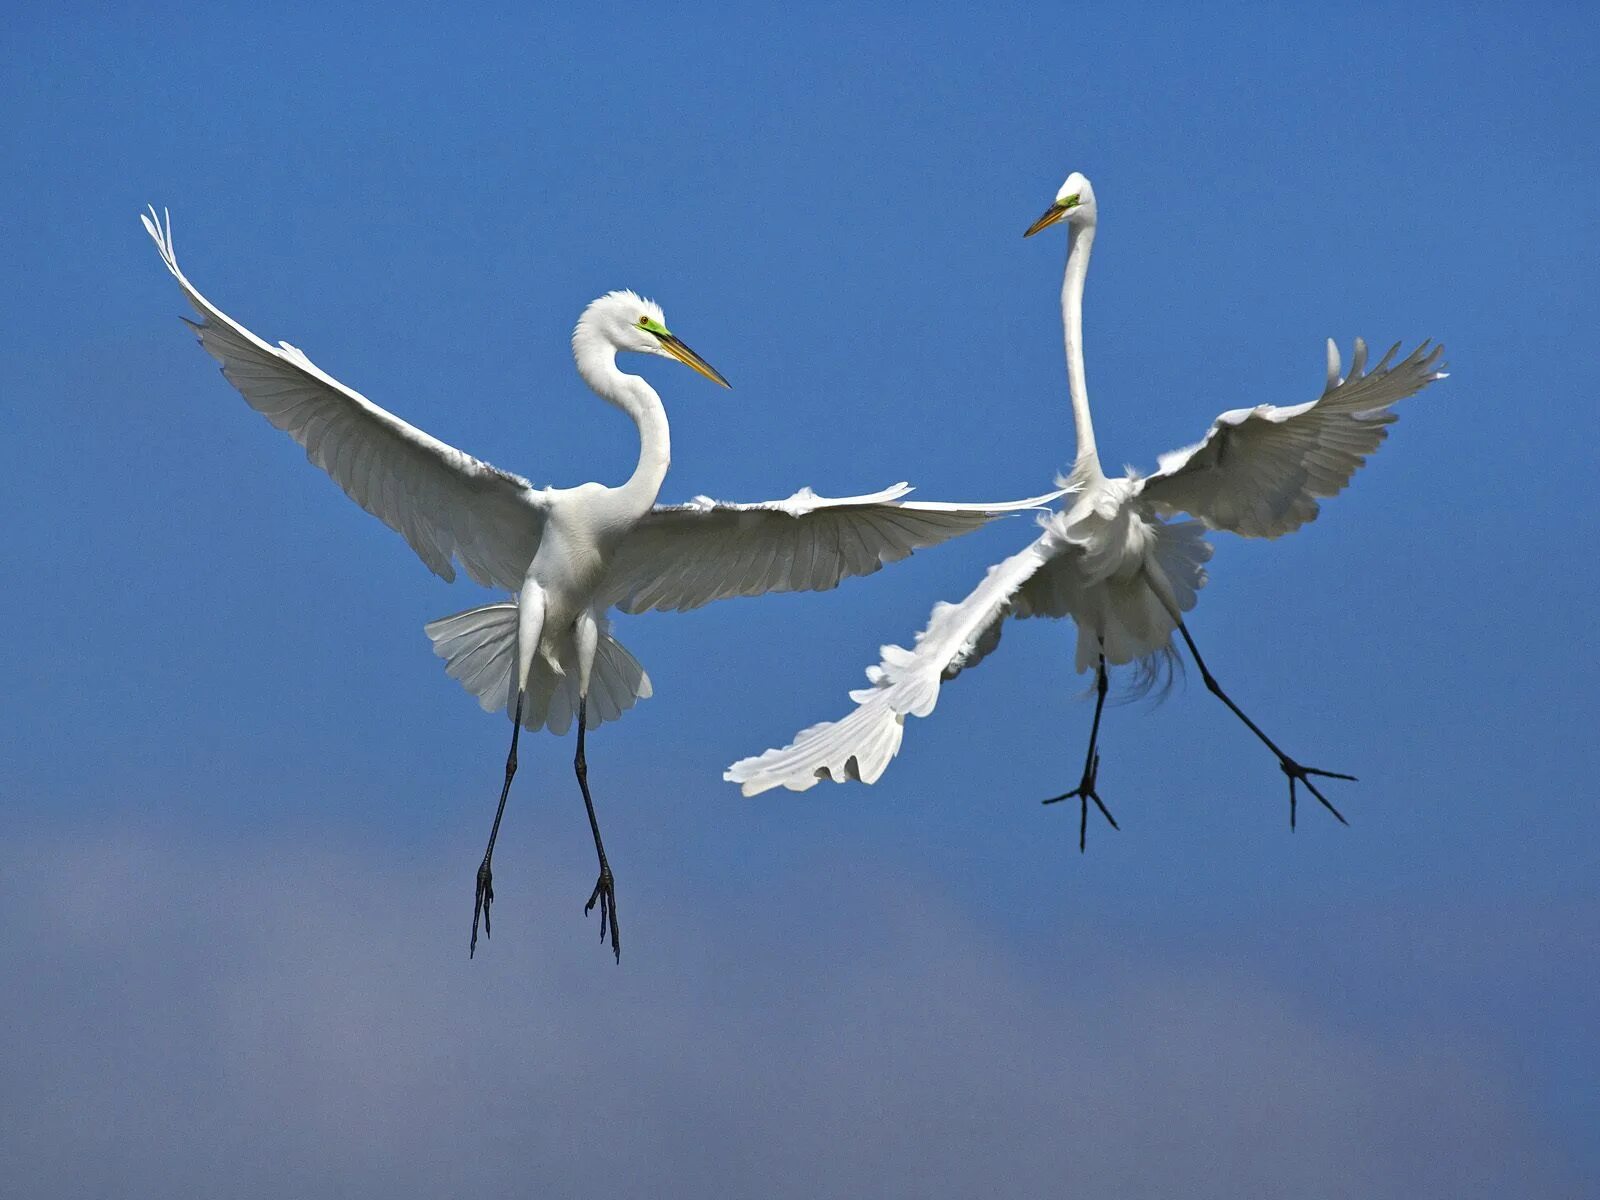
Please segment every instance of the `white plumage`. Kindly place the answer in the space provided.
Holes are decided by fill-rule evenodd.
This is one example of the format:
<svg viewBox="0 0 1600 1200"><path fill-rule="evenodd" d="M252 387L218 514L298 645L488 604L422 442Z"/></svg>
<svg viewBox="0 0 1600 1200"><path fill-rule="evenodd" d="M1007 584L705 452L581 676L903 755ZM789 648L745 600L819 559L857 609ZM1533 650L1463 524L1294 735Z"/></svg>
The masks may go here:
<svg viewBox="0 0 1600 1200"><path fill-rule="evenodd" d="M515 707L517 690L515 668L519 608L515 600L475 608L430 622L424 627L438 656L446 661L446 672L479 700L480 707L489 713ZM653 691L649 678L632 654L611 636L609 620L598 621L597 645L587 695L588 727L616 720L638 700L650 698ZM524 697L524 727L546 728L558 736L567 734L579 705L577 666L569 653L560 675L536 660Z"/></svg>
<svg viewBox="0 0 1600 1200"><path fill-rule="evenodd" d="M605 593L610 603L623 612L691 609L718 599L778 592L829 590L846 577L869 574L922 548L943 542L1005 512L1037 507L1061 496L1061 488L1027 500L992 506L904 500L912 490L904 481L874 494L841 498L822 497L806 487L784 500L745 504L716 501L703 496L683 505L654 507L620 545L608 571Z"/></svg>
<svg viewBox="0 0 1600 1200"><path fill-rule="evenodd" d="M434 621L426 629L448 672L489 710L506 710L516 718L500 811L514 772L518 728L544 728L561 735L578 719L578 772L602 869L593 897L602 903L602 928L619 952L611 879L587 787L583 732L652 695L648 676L611 634L607 610L688 609L727 597L828 588L976 528L998 516L1041 506L1062 493L997 504L906 502L906 483L869 495L826 499L805 488L785 500L733 505L704 498L676 507L655 504L670 461L669 429L660 398L647 382L616 367L617 354L626 351L673 358L725 387L728 381L668 330L660 306L629 291L611 292L586 307L571 341L578 372L593 391L628 414L640 432L640 456L634 474L619 487L588 483L569 488L537 487L433 438L321 371L298 348L261 339L206 300L177 266L170 224L151 211L141 218L163 261L199 314L198 339L250 405L292 438L353 500L404 537L431 571L451 581L458 562L476 582L514 592L515 598ZM472 936L492 900L489 868L499 813L479 876Z"/></svg>
<svg viewBox="0 0 1600 1200"><path fill-rule="evenodd" d="M1366 343L1357 337L1348 376L1342 376L1338 347L1328 339L1326 385L1318 399L1288 407L1264 405L1222 413L1200 443L1159 456L1157 472L1140 481L1140 497L1158 514L1191 513L1212 528L1251 537L1275 538L1315 519L1320 509L1316 499L1336 495L1388 434L1386 427L1398 419L1390 407L1445 374L1437 369L1443 348L1424 342L1399 363L1393 361L1401 346L1397 342L1368 372Z"/></svg>
<svg viewBox="0 0 1600 1200"><path fill-rule="evenodd" d="M202 319L192 323L201 343L252 408L305 449L309 460L324 471L360 506L403 536L429 569L447 581L454 581L456 559L479 585L518 589L537 546L546 510L544 498L527 480L500 470L435 439L324 373L301 351L285 342L271 345L209 303L189 281L177 265L170 224L157 222L153 209L141 219L168 268Z"/></svg>
<svg viewBox="0 0 1600 1200"><path fill-rule="evenodd" d="M1069 226L1069 251L1062 292L1064 336L1078 449L1064 508L1041 518L1042 532L1034 542L993 568L962 602L938 604L912 649L885 645L880 663L868 671L869 687L850 693L858 708L841 720L804 729L789 745L734 763L724 775L750 796L779 786L802 792L822 780L875 782L898 751L906 716L927 716L936 704L940 685L994 650L1007 617L1071 617L1079 628L1076 670L1096 669L1099 695L1082 784L1058 799L1079 798L1084 820L1095 791L1098 757L1095 745L1104 698L1106 665L1136 664L1141 672L1135 690L1159 679L1176 631L1187 641L1208 686L1277 754L1290 780L1291 820L1297 779L1328 805L1307 775L1329 775L1288 759L1225 695L1196 652L1182 621L1206 581L1207 528L1270 539L1291 531L1318 515L1318 499L1338 493L1386 435L1394 404L1440 378L1440 348L1424 344L1397 362L1398 344L1368 371L1366 345L1357 338L1349 374L1342 376L1338 349L1328 341L1326 383L1319 398L1290 407L1260 406L1223 413L1199 444L1161 456L1156 473L1108 479L1100 467L1089 410L1081 340L1082 295L1098 212L1089 180L1074 173L1027 235L1064 220ZM1194 520L1168 520L1187 512Z"/></svg>

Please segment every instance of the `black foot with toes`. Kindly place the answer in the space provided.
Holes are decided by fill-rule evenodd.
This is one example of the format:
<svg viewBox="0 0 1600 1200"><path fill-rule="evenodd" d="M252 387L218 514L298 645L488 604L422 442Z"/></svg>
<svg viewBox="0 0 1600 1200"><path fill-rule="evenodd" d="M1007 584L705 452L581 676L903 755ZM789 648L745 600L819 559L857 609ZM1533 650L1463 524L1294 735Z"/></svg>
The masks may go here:
<svg viewBox="0 0 1600 1200"><path fill-rule="evenodd" d="M1290 819L1291 829L1295 829L1297 812L1297 783L1302 785L1342 824L1348 825L1347 821L1333 804L1329 801L1312 781L1312 776L1350 781L1356 781L1356 776L1302 766L1287 757L1280 757L1280 768L1289 779Z"/></svg>
<svg viewBox="0 0 1600 1200"><path fill-rule="evenodd" d="M485 937L490 937L490 908L494 899L490 861L486 856L477 871L475 903L469 957L474 957L478 934L479 919L481 914Z"/></svg>
<svg viewBox="0 0 1600 1200"><path fill-rule="evenodd" d="M1121 829L1097 793L1096 784L1100 757L1097 752L1091 758L1080 785L1076 789L1042 801L1045 806L1075 798L1080 799L1080 852L1085 852L1088 803L1092 800L1113 829Z"/></svg>
<svg viewBox="0 0 1600 1200"><path fill-rule="evenodd" d="M620 945L613 875L608 865L602 864L600 876L584 909L586 916L599 902L601 915L600 936L603 944L607 938L608 930L616 961L620 964Z"/></svg>

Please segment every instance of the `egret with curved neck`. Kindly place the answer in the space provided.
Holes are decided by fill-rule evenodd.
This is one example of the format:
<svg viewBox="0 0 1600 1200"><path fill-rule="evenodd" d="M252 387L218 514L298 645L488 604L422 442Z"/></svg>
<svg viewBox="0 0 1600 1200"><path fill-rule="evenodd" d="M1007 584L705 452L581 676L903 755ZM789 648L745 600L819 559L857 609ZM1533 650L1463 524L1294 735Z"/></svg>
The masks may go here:
<svg viewBox="0 0 1600 1200"><path fill-rule="evenodd" d="M684 506L655 503L670 464L670 435L662 401L648 382L617 367L619 353L676 360L723 387L727 381L672 333L659 306L630 291L609 292L586 307L571 337L579 375L596 394L625 411L638 428L638 466L623 484L540 488L432 437L333 378L290 344L265 341L212 305L178 269L170 224L152 210L141 220L200 320L193 323L202 344L251 407L288 435L357 503L401 535L434 573L453 581L458 563L478 584L515 593L514 597L433 621L424 628L447 669L489 711L505 711L515 720L499 802L476 880L470 952L475 952L480 919L487 937L493 899L491 858L517 763L518 736L523 727L564 734L577 718L576 770L599 862L599 876L584 911L601 906L601 935L620 959L615 892L588 785L585 731L619 716L653 691L641 664L611 635L609 611L690 610L719 599L779 592L825 590L1011 513L1047 504L1062 492L1012 502L968 504L908 501L904 482L867 495L829 499L804 487L786 499L742 504L699 498Z"/></svg>
<svg viewBox="0 0 1600 1200"><path fill-rule="evenodd" d="M572 337L573 354L580 377L599 396L619 408L633 420L640 438L640 453L637 467L622 489L642 502L641 513L653 505L670 465L670 433L664 407L657 392L642 377L622 371L616 361L618 352L633 348L645 353L664 353L685 362L724 387L728 382L668 333L658 307L629 292L614 292L591 303L580 317ZM636 346L621 343L635 341L635 329L654 341ZM638 313L637 320L629 324L628 314Z"/></svg>
<svg viewBox="0 0 1600 1200"><path fill-rule="evenodd" d="M571 343L580 378L598 395L622 409L635 423L641 442L638 463L630 478L618 488L592 483L566 490L545 489L545 529L518 594L512 737L501 795L477 878L470 955L475 952L480 911L488 935L493 898L491 858L517 763L517 744L536 660L542 660L552 692L575 665L577 700L577 746L574 764L599 862L599 875L584 912L599 904L601 938L610 937L615 956L620 959L614 879L605 851L589 787L585 747L588 697L606 615L594 607L605 566L622 538L653 508L670 464L670 433L664 408L657 392L642 377L621 371L616 362L617 353L627 351L675 359L724 387L730 386L724 377L668 330L661 307L629 291L618 291L594 300L579 318Z"/></svg>

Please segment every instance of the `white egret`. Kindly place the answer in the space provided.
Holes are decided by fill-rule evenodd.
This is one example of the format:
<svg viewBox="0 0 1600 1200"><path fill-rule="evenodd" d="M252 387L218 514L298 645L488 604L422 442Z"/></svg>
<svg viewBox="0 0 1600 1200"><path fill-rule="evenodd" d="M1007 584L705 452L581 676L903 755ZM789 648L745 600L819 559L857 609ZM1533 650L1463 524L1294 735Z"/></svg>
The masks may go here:
<svg viewBox="0 0 1600 1200"><path fill-rule="evenodd" d="M1134 663L1140 668L1136 688L1150 686L1176 658L1172 634L1182 636L1208 688L1276 755L1288 780L1292 828L1300 782L1343 823L1344 819L1311 779L1354 777L1304 766L1280 749L1224 692L1201 657L1182 617L1194 605L1212 549L1203 537L1206 528L1271 539L1298 528L1318 515L1318 498L1337 494L1386 435L1393 405L1437 379L1441 348L1424 344L1396 363L1397 344L1368 372L1366 345L1357 338L1349 376L1341 376L1338 349L1328 341L1326 384L1320 398L1291 407L1259 406L1222 413L1199 444L1161 456L1156 473L1109 478L1101 470L1089 408L1082 348L1082 297L1098 217L1093 188L1078 172L1066 179L1049 209L1025 232L1025 238L1061 221L1069 226L1069 247L1061 298L1069 388L1078 448L1064 508L1040 519L1044 531L1033 543L994 567L962 602L937 604L913 649L886 645L880 663L867 671L870 686L850 693L858 708L842 719L804 729L790 745L733 763L724 775L750 796L780 785L801 792L822 779L876 781L899 750L906 716L928 716L942 684L995 649L1005 617L1071 616L1078 626L1076 670L1095 669L1096 704L1082 778L1076 789L1045 801L1080 800L1080 850L1085 844L1089 801L1116 827L1097 791L1098 733L1108 687L1106 667ZM1181 512L1196 520L1168 520Z"/></svg>
<svg viewBox="0 0 1600 1200"><path fill-rule="evenodd" d="M288 435L357 503L402 535L433 573L453 581L457 561L477 583L515 592L514 598L443 618L425 627L449 672L490 711L506 709L514 726L498 807L477 877L471 947L475 951L480 913L489 934L493 849L515 770L519 729L544 727L561 736L577 715L576 769L599 861L599 876L584 911L601 905L601 933L620 960L615 891L587 781L585 732L651 695L651 684L637 661L611 636L607 611L689 610L726 597L826 589L978 527L994 517L1046 504L1062 493L997 504L951 504L905 501L906 483L870 495L826 499L805 488L786 499L747 505L700 498L679 506L655 505L670 459L668 422L659 396L643 378L620 371L615 358L624 351L676 359L725 388L728 381L667 329L661 307L628 291L610 292L585 308L571 339L582 381L633 420L641 437L638 466L622 486L536 487L425 434L334 379L289 343L269 344L207 302L177 267L170 224L152 210L141 220L201 321L192 323L202 345L251 406Z"/></svg>

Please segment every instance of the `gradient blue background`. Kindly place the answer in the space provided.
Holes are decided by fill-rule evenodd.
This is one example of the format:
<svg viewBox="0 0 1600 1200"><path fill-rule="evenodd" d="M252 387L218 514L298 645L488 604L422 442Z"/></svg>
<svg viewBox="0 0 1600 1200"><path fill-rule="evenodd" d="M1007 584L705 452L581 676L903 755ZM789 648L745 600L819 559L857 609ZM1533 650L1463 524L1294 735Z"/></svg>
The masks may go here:
<svg viewBox="0 0 1600 1200"><path fill-rule="evenodd" d="M573 1194L1569 1196L1597 1187L1595 677L1593 526L1597 44L1583 6L928 6L799 5L746 14L669 6L291 8L217 3L198 10L59 6L3 19L0 348L6 357L3 836L0 852L0 1152L19 1194L391 1196L491 1189ZM215 302L433 433L543 484L624 477L637 449L631 428L575 379L566 338L583 303L615 286L643 290L736 387L728 394L669 364L643 365L670 407L676 452L664 499L862 492L907 477L932 498L999 498L1039 491L1072 454L1056 300L1065 239L1019 237L1072 168L1095 179L1102 213L1085 328L1102 455L1147 468L1226 408L1316 395L1324 337L1445 341L1454 377L1407 404L1388 444L1313 526L1276 544L1221 537L1193 630L1219 676L1295 755L1362 778L1335 788L1350 829L1309 808L1291 837L1276 765L1193 679L1165 704L1109 711L1101 788L1124 825L1076 853L1076 813L1034 803L1074 783L1089 718L1064 624L1013 626L997 656L950 688L882 783L741 800L721 768L842 710L865 665L1033 534L1014 520L827 595L763 598L621 624L657 695L590 744L597 799L617 873L626 954L617 969L582 915L593 858L565 742L528 742L497 857L496 937L474 964L464 954L472 887L507 735L442 673L419 626L482 595L435 579L238 399L174 318L186 309L135 219L145 202L171 206L181 262Z"/></svg>

